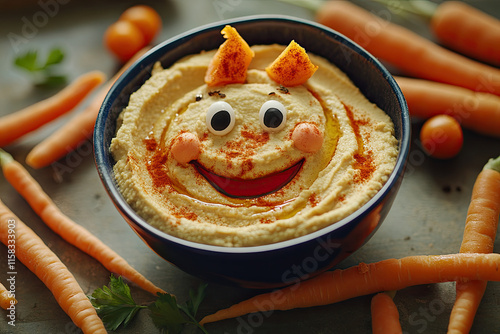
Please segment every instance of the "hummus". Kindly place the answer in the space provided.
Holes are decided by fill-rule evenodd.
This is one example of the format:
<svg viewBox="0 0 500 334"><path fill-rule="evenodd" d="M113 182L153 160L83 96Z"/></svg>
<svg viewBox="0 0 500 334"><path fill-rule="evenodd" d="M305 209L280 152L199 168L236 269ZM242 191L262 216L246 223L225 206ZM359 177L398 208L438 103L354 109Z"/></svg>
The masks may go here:
<svg viewBox="0 0 500 334"><path fill-rule="evenodd" d="M131 96L129 103L119 117L117 133L110 146L115 162L114 172L120 191L131 207L151 225L171 235L195 242L221 246L253 246L273 243L299 237L335 223L357 210L379 191L394 168L398 151L392 122L387 114L365 98L345 74L325 59L309 54L310 60L319 68L303 85L284 87L271 80L264 69L278 57L285 47L280 45L253 45L254 56L248 68L245 82L212 87L205 85L204 77L215 50L185 57L166 70L156 64L148 81ZM305 123L306 131L315 132L310 136L294 136ZM300 142L302 137L316 140L313 146Z"/></svg>

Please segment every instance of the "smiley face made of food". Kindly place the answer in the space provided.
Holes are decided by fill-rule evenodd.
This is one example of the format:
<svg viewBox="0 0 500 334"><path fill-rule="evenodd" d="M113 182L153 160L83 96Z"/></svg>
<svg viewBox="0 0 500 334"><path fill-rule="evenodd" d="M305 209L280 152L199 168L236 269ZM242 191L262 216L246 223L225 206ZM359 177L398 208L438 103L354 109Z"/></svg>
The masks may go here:
<svg viewBox="0 0 500 334"><path fill-rule="evenodd" d="M221 31L226 39L219 49L183 58L166 70L156 63L150 79L130 97L129 104L120 115L117 134L110 147L116 161L114 172L120 191L130 205L150 224L169 234L192 241L223 246L248 246L266 244L295 238L336 222L354 211L371 198L381 187L394 167L397 151L392 122L385 113L366 99L345 75L325 59L309 54L293 41L286 47L279 45L260 45L249 47L234 28L227 26Z"/></svg>

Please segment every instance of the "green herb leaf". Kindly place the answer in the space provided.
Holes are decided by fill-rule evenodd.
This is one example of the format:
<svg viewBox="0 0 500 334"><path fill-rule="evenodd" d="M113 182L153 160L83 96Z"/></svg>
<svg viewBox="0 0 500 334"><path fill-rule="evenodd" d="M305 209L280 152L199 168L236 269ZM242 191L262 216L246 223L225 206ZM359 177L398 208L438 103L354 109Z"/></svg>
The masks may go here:
<svg viewBox="0 0 500 334"><path fill-rule="evenodd" d="M137 305L130 294L130 289L126 283L124 283L121 277L116 278L111 274L109 288L105 286L101 289L96 289L90 298L92 304L108 330L116 330L120 325L127 326L140 308L145 308L145 306Z"/></svg>
<svg viewBox="0 0 500 334"><path fill-rule="evenodd" d="M101 289L96 289L89 298L92 304L108 330L116 330L121 326L126 327L141 308L148 308L154 324L159 329L161 333L176 334L180 334L186 324L195 324L203 333L207 333L205 329L195 320L195 316L201 303L205 296L205 292L207 284L200 285L196 291L192 290L189 291L190 299L183 305L178 305L175 296L165 293L158 293L156 301L148 306L137 305L131 295L129 286L124 282L121 277L116 278L111 274L109 286L105 286Z"/></svg>
<svg viewBox="0 0 500 334"><path fill-rule="evenodd" d="M60 85L66 82L66 77L62 75L58 75L54 73L54 67L62 62L65 57L63 51L59 48L54 48L49 51L47 58L44 62L40 60L39 54L36 50L32 50L20 55L14 59L14 65L30 73L33 81L38 86L53 86Z"/></svg>
<svg viewBox="0 0 500 334"><path fill-rule="evenodd" d="M38 57L37 51L28 51L28 52L15 58L15 60L14 64L20 68L21 68L30 72L33 72L38 70L37 63L37 55Z"/></svg>
<svg viewBox="0 0 500 334"><path fill-rule="evenodd" d="M192 290L189 291L190 298L191 299L186 302L185 306L180 305L179 307L188 315L192 318L194 319L197 313L199 306L205 297L207 284L205 283L206 284L201 284L196 291Z"/></svg>
<svg viewBox="0 0 500 334"><path fill-rule="evenodd" d="M169 294L164 294L158 293L158 299L152 304L148 307L151 312L151 317L156 327L163 333L167 333L172 334L181 333L184 326L187 322L181 313L178 307L175 297Z"/></svg>
<svg viewBox="0 0 500 334"><path fill-rule="evenodd" d="M43 68L45 69L50 66L53 65L61 63L64 59L64 55L63 51L59 48L55 48L50 51L50 52Z"/></svg>
<svg viewBox="0 0 500 334"><path fill-rule="evenodd" d="M99 316L102 320L104 324L107 329L113 331L117 329L122 325L126 327L134 317L138 310L145 307L137 305L136 306L128 305L117 305L115 306L105 305L96 309Z"/></svg>
<svg viewBox="0 0 500 334"><path fill-rule="evenodd" d="M40 80L35 82L35 85L39 87L52 87L59 86L64 84L68 81L67 80L66 76L62 75L49 75L42 77Z"/></svg>

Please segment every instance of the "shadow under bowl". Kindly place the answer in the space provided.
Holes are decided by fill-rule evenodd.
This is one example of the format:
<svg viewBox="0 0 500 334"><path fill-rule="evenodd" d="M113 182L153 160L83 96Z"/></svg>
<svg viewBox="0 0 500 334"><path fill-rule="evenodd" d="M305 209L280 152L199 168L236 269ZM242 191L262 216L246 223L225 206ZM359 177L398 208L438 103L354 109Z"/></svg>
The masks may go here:
<svg viewBox="0 0 500 334"><path fill-rule="evenodd" d="M272 288L281 287L318 274L332 268L367 242L380 225L389 211L401 183L410 145L410 121L406 102L397 84L389 72L372 56L356 44L337 32L315 23L293 17L260 15L219 22L192 30L161 43L141 58L118 79L108 93L97 118L94 134L94 146L95 160L99 175L106 190L117 209L130 226L149 247L159 255L182 270L207 281L240 286L248 288ZM310 234L290 240L267 245L250 247L224 247L201 244L174 237L152 227L131 208L122 196L117 186L113 170L114 160L110 152L110 142L115 135L117 117L128 103L129 98L150 76L153 65L158 60L165 69L184 56L218 48L222 41L220 31L227 24L234 26L249 45L276 43L286 45L293 39L309 52L324 57L341 69L370 101L376 104L390 116L395 126L395 136L399 142L399 153L394 170L382 188L372 199L351 215L329 226Z"/></svg>

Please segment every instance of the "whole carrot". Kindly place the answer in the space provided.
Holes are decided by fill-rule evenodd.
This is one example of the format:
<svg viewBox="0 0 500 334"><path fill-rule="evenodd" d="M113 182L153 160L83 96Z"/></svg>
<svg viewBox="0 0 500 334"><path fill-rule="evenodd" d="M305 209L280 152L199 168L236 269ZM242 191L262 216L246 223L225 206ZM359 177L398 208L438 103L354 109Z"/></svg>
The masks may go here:
<svg viewBox="0 0 500 334"><path fill-rule="evenodd" d="M109 90L119 76L150 48L147 47L141 50L136 54L115 74L113 78L106 83L97 93L86 108L60 128L33 148L26 157L26 163L33 168L41 168L47 166L56 161L75 149L86 140L92 136L95 124L96 118L102 103Z"/></svg>
<svg viewBox="0 0 500 334"><path fill-rule="evenodd" d="M105 80L105 75L99 71L92 71L78 77L62 90L47 99L43 100L18 111L9 114L0 118L0 147L2 147L39 128L45 124L74 109L91 91Z"/></svg>
<svg viewBox="0 0 500 334"><path fill-rule="evenodd" d="M427 119L440 114L447 114L458 120L462 126L479 133L495 137L500 137L500 97L492 94L471 91L465 88L426 80L402 77L394 77L400 87L407 102L411 116Z"/></svg>
<svg viewBox="0 0 500 334"><path fill-rule="evenodd" d="M336 30L355 41L375 56L392 64L408 75L463 87L476 91L480 91L500 95L500 70L496 68L475 61L444 48L421 36L405 28L373 14L347 1L326 1L317 12L316 20L320 23ZM386 18L390 19L387 14Z"/></svg>
<svg viewBox="0 0 500 334"><path fill-rule="evenodd" d="M470 5L463 1L444 1L436 3L429 0L415 1L374 0L383 4L395 13L411 13L420 16L427 20L434 35L441 44L453 50L478 60L486 62L496 66L500 65L500 45L498 42L500 39L500 20Z"/></svg>
<svg viewBox="0 0 500 334"><path fill-rule="evenodd" d="M397 308L394 302L392 297L387 293L381 292L372 297L371 304L372 326L372 334L401 334L402 330L401 325L399 319L399 313Z"/></svg>
<svg viewBox="0 0 500 334"><path fill-rule="evenodd" d="M500 156L499 158L490 160L479 174L474 184L471 201L468 210L463 239L460 249L460 253L489 253L493 252L494 243L496 235L500 213ZM486 288L487 281L471 281L469 282L457 282L456 289L456 300L451 313L448 328L448 333L453 334L468 333L473 323L476 312Z"/></svg>
<svg viewBox="0 0 500 334"><path fill-rule="evenodd" d="M17 304L17 300L15 299L14 295L9 292L3 284L0 283L0 307L4 309L6 309L13 305Z"/></svg>
<svg viewBox="0 0 500 334"><path fill-rule="evenodd" d="M78 327L85 333L94 334L107 333L106 329L91 303L74 277L67 268L60 260L44 243L35 233L10 211L4 203L0 201L0 239L3 244L8 245L8 235L15 235L16 246L15 250L17 258L44 283L54 296L60 306Z"/></svg>
<svg viewBox="0 0 500 334"><path fill-rule="evenodd" d="M124 259L85 228L75 222L61 212L60 210L50 198L43 190L39 184L20 163L16 161L7 153L0 149L0 162L4 175L7 180L20 194L47 225L50 228L68 242L96 259L108 269L112 272L122 276L147 291L155 295L159 292L164 293L164 291L156 286L137 271L130 265Z"/></svg>
<svg viewBox="0 0 500 334"><path fill-rule="evenodd" d="M384 291L397 290L416 285L463 280L479 280L500 281L500 272L498 265L500 258L500 254L472 254L460 253L458 254L422 256L410 256L399 259L389 259L370 264L362 263L344 270L329 271L309 280L275 291L258 295L210 315L202 319L201 324L232 318L255 312L268 312L274 310L285 310L330 304L356 297Z"/></svg>
<svg viewBox="0 0 500 334"><path fill-rule="evenodd" d="M436 9L431 19L431 27L433 32L442 44L450 48L476 59L490 63L497 66L500 65L500 20L485 13L469 5L462 1L443 1Z"/></svg>

